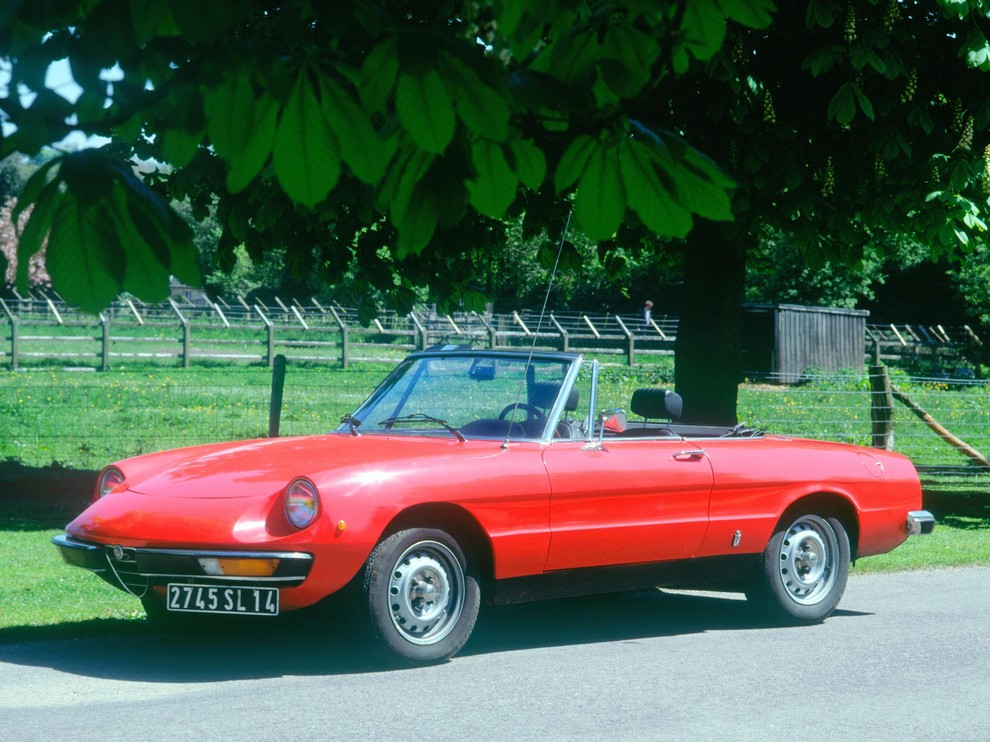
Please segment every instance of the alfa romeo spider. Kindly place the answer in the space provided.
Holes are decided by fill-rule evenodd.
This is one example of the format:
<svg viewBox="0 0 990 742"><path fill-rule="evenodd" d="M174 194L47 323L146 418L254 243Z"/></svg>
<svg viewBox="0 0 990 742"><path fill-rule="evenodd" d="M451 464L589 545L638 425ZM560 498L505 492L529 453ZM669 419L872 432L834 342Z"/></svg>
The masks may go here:
<svg viewBox="0 0 990 742"><path fill-rule="evenodd" d="M386 654L406 663L445 661L466 645L482 605L669 586L740 590L777 623L820 623L834 611L845 589L851 560L892 550L912 535L932 532L935 518L922 508L918 475L907 457L872 448L771 435L741 426L711 427L681 424L682 398L662 387L640 387L626 401L608 398L598 362L573 353L484 351L454 348L417 352L408 357L330 434L205 445L138 456L112 464L100 472L92 504L53 540L62 557L141 600L150 618L164 620L207 613L267 618L333 597L336 609L349 611Z"/></svg>

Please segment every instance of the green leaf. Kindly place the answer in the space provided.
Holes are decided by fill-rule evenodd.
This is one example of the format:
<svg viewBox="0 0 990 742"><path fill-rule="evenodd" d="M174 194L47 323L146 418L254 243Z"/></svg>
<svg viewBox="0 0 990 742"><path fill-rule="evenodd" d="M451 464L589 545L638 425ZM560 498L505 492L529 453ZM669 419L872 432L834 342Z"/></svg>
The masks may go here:
<svg viewBox="0 0 990 742"><path fill-rule="evenodd" d="M116 232L114 220L105 207L105 201L82 202L72 190L65 192L57 205L46 253L46 266L54 284L66 302L89 312L96 313L110 304L118 295L123 275L124 259Z"/></svg>
<svg viewBox="0 0 990 742"><path fill-rule="evenodd" d="M304 72L299 76L282 113L275 139L273 160L276 176L283 189L289 197L311 209L326 198L338 180L340 172L340 159L336 142Z"/></svg>
<svg viewBox="0 0 990 742"><path fill-rule="evenodd" d="M681 204L694 213L714 221L732 221L733 217L730 198L725 188L699 176L683 163L674 163L669 172L676 184L676 195Z"/></svg>
<svg viewBox="0 0 990 742"><path fill-rule="evenodd" d="M129 278L125 276L124 287L141 298L150 301L161 294L168 282L168 274L191 286L201 285L197 251L191 230L184 220L153 190L136 177L127 163L107 161L107 166L116 181L106 200L112 216L118 224L118 233L123 235L125 221L132 229L131 236L125 239L121 236ZM135 260L146 265L130 266L132 253ZM158 262L161 270L150 268L150 262ZM117 199L117 193L123 194L123 201Z"/></svg>
<svg viewBox="0 0 990 742"><path fill-rule="evenodd" d="M627 140L620 147L620 169L627 197L629 207L634 210L645 225L656 234L677 237L684 237L690 232L693 222L691 213L675 202L669 191L665 188L655 168L655 163L646 145L639 142Z"/></svg>
<svg viewBox="0 0 990 742"><path fill-rule="evenodd" d="M17 249L16 283L19 289L27 291L29 287L29 261L41 249L45 236L49 233L60 196L59 181L53 180L47 184L37 197L34 207L19 239ZM14 224L18 224L18 217L13 217ZM18 208L24 199L18 200Z"/></svg>
<svg viewBox="0 0 990 742"><path fill-rule="evenodd" d="M203 92L205 114L207 119L207 132L216 152L226 160L232 161L244 147L250 137L253 122L256 96L250 81L250 76L244 70L234 70L225 75L217 87Z"/></svg>
<svg viewBox="0 0 990 742"><path fill-rule="evenodd" d="M574 215L579 227L591 240L603 240L611 238L621 225L626 206L626 197L619 170L619 160L616 149L598 144L592 151L580 180L575 199Z"/></svg>
<svg viewBox="0 0 990 742"><path fill-rule="evenodd" d="M453 104L443 82L437 73L432 70L421 76L403 73L399 75L396 93L396 106L400 121L416 145L429 153L442 154L453 137L456 123Z"/></svg>
<svg viewBox="0 0 990 742"><path fill-rule="evenodd" d="M532 140L514 140L510 142L510 152L514 171L521 182L531 190L538 190L546 175L546 159L543 153Z"/></svg>
<svg viewBox="0 0 990 742"><path fill-rule="evenodd" d="M252 112L252 124L246 141L242 149L231 154L228 160L229 167L226 178L227 189L232 193L238 193L246 188L265 165L274 145L280 105L265 92L256 100Z"/></svg>
<svg viewBox="0 0 990 742"><path fill-rule="evenodd" d="M478 212L495 219L502 218L515 198L518 180L510 168L499 144L485 140L479 140L472 145L471 156L476 173L475 179L467 181L466 185L469 195L469 202Z"/></svg>
<svg viewBox="0 0 990 742"><path fill-rule="evenodd" d="M610 24L606 29L601 50L602 59L599 64L600 81L605 83L618 97L634 97L649 81L652 68L660 53L660 46L653 37L637 29L632 23L623 21Z"/></svg>
<svg viewBox="0 0 990 742"><path fill-rule="evenodd" d="M365 58L360 77L359 93L362 103L367 110L377 113L384 113L387 109L388 99L395 85L398 71L397 45L394 37L390 37L375 47Z"/></svg>
<svg viewBox="0 0 990 742"><path fill-rule="evenodd" d="M847 82L840 87L829 104L827 114L830 119L834 120L843 125L849 124L855 116L856 107L855 102L855 96L852 83Z"/></svg>
<svg viewBox="0 0 990 742"><path fill-rule="evenodd" d="M367 114L343 87L331 79L325 77L322 82L322 94L323 110L340 146L341 155L358 179L370 185L376 185L384 175L387 164L386 150L383 142L376 133Z"/></svg>
<svg viewBox="0 0 990 742"><path fill-rule="evenodd" d="M203 137L203 132L193 132L180 129L170 129L162 133L163 145L163 156L168 163L175 167L183 167L191 162Z"/></svg>
<svg viewBox="0 0 990 742"><path fill-rule="evenodd" d="M772 21L776 8L773 0L719 0L722 11L726 17L750 28L766 28Z"/></svg>
<svg viewBox="0 0 990 742"><path fill-rule="evenodd" d="M470 67L452 54L441 51L439 58L442 64L443 79L454 100L457 115L471 131L488 139L501 142L507 138L509 129L509 109L506 99L498 94Z"/></svg>
<svg viewBox="0 0 990 742"><path fill-rule="evenodd" d="M389 209L391 221L397 227L404 221L420 182L425 176L434 160L434 156L418 150L412 153L401 162L395 173L386 179L380 194L384 198L378 202L380 207Z"/></svg>
<svg viewBox="0 0 990 742"><path fill-rule="evenodd" d="M396 244L396 256L401 259L413 254L419 254L427 246L435 231L439 216L440 205L429 187L421 188L413 191L407 208L398 222L393 221L398 231L398 238Z"/></svg>
<svg viewBox="0 0 990 742"><path fill-rule="evenodd" d="M555 188L558 193L562 192L575 183L584 171L588 160L597 145L594 139L587 135L580 135L571 142L557 166L554 181Z"/></svg>
<svg viewBox="0 0 990 742"><path fill-rule="evenodd" d="M130 11L136 39L139 45L143 46L156 37L168 37L180 35L180 30L172 14L170 6L167 2L157 2L149 3L144 0L130 0Z"/></svg>
<svg viewBox="0 0 990 742"><path fill-rule="evenodd" d="M681 28L684 47L696 58L700 60L710 59L721 48L726 32L726 26L725 19L717 4L709 0L688 0L684 11Z"/></svg>
<svg viewBox="0 0 990 742"><path fill-rule="evenodd" d="M125 254L125 268L120 288L148 302L162 302L169 296L170 257L167 244L153 224L149 223L145 212L131 204L122 185L118 183L107 203L107 209L114 224L116 233ZM147 239L150 233L152 240Z"/></svg>
<svg viewBox="0 0 990 742"><path fill-rule="evenodd" d="M802 69L810 70L813 77L817 77L833 68L841 52L841 47L834 45L823 47L817 50L804 59L802 63Z"/></svg>
<svg viewBox="0 0 990 742"><path fill-rule="evenodd" d="M969 67L978 69L982 71L986 71L990 70L990 44L984 34L978 29L973 29L966 37L964 46L961 52L965 54L966 62Z"/></svg>
<svg viewBox="0 0 990 742"><path fill-rule="evenodd" d="M43 165L30 177L23 187L11 214L11 219L16 228L21 216L25 209L37 201L43 191L49 184L48 172L55 166L60 165L64 159L64 155L54 158Z"/></svg>
<svg viewBox="0 0 990 742"><path fill-rule="evenodd" d="M875 117L873 107L871 102L862 89L857 85L853 84L853 91L859 104L861 109L866 117L872 121Z"/></svg>

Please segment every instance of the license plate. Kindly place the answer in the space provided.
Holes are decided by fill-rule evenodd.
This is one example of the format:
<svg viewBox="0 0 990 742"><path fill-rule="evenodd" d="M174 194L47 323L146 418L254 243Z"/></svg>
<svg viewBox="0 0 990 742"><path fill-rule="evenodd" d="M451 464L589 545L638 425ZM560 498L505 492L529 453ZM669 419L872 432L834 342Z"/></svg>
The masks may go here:
<svg viewBox="0 0 990 742"><path fill-rule="evenodd" d="M168 611L236 615L277 616L279 612L279 593L277 588L186 584L168 584L166 606Z"/></svg>

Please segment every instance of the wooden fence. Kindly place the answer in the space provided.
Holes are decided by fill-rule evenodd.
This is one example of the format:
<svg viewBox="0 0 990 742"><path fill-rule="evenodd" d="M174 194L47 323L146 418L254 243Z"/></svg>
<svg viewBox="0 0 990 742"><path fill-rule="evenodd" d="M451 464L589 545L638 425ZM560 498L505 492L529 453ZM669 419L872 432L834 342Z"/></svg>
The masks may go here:
<svg viewBox="0 0 990 742"><path fill-rule="evenodd" d="M163 363L188 367L193 363L263 363L271 367L277 354L291 361L338 363L344 368L353 362L396 361L411 351L439 344L465 344L494 349L539 348L617 356L630 366L650 355L672 355L677 328L677 320L666 318L645 323L641 317L582 313L550 314L542 319L530 312L503 314L456 313L446 316L422 309L404 316L386 312L366 326L359 322L356 310L337 306L278 302L274 305L250 304L179 304L175 299L154 307L129 299L118 302L96 317L78 312L50 298L9 301L0 299L7 331L5 337L0 336L0 360L11 369L45 364L74 365L106 370L120 363Z"/></svg>
<svg viewBox="0 0 990 742"><path fill-rule="evenodd" d="M353 362L394 362L413 350L448 343L499 349L534 348L582 352L632 365L656 356L673 354L679 320L668 316L645 323L642 316L575 312L551 313L542 319L535 312L441 314L421 308L405 316L387 311L365 327L354 309L322 305L314 299L308 303L275 301L270 305L243 301L194 304L183 298L152 306L130 299L120 300L97 317L79 312L53 297L0 299L0 365L13 369L54 365L105 370L116 365L146 363L188 367L193 364L272 364L279 353L292 362L334 363L346 367ZM862 352L874 365L887 361L927 366L930 370L964 377L975 373L968 365L982 352L983 342L969 326L866 325Z"/></svg>

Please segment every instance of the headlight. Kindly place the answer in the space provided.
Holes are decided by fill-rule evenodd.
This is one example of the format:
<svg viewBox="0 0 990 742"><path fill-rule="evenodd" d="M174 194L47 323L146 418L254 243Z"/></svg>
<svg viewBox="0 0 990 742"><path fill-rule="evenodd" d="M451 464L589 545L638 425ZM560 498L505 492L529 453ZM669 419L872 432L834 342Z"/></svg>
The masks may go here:
<svg viewBox="0 0 990 742"><path fill-rule="evenodd" d="M301 529L310 525L315 519L319 510L319 495L315 485L304 479L297 479L290 483L286 491L285 500L285 512L290 523L297 528Z"/></svg>
<svg viewBox="0 0 990 742"><path fill-rule="evenodd" d="M125 479L124 475L117 467L111 466L103 470L99 476L97 484L97 495L101 498L124 483Z"/></svg>

